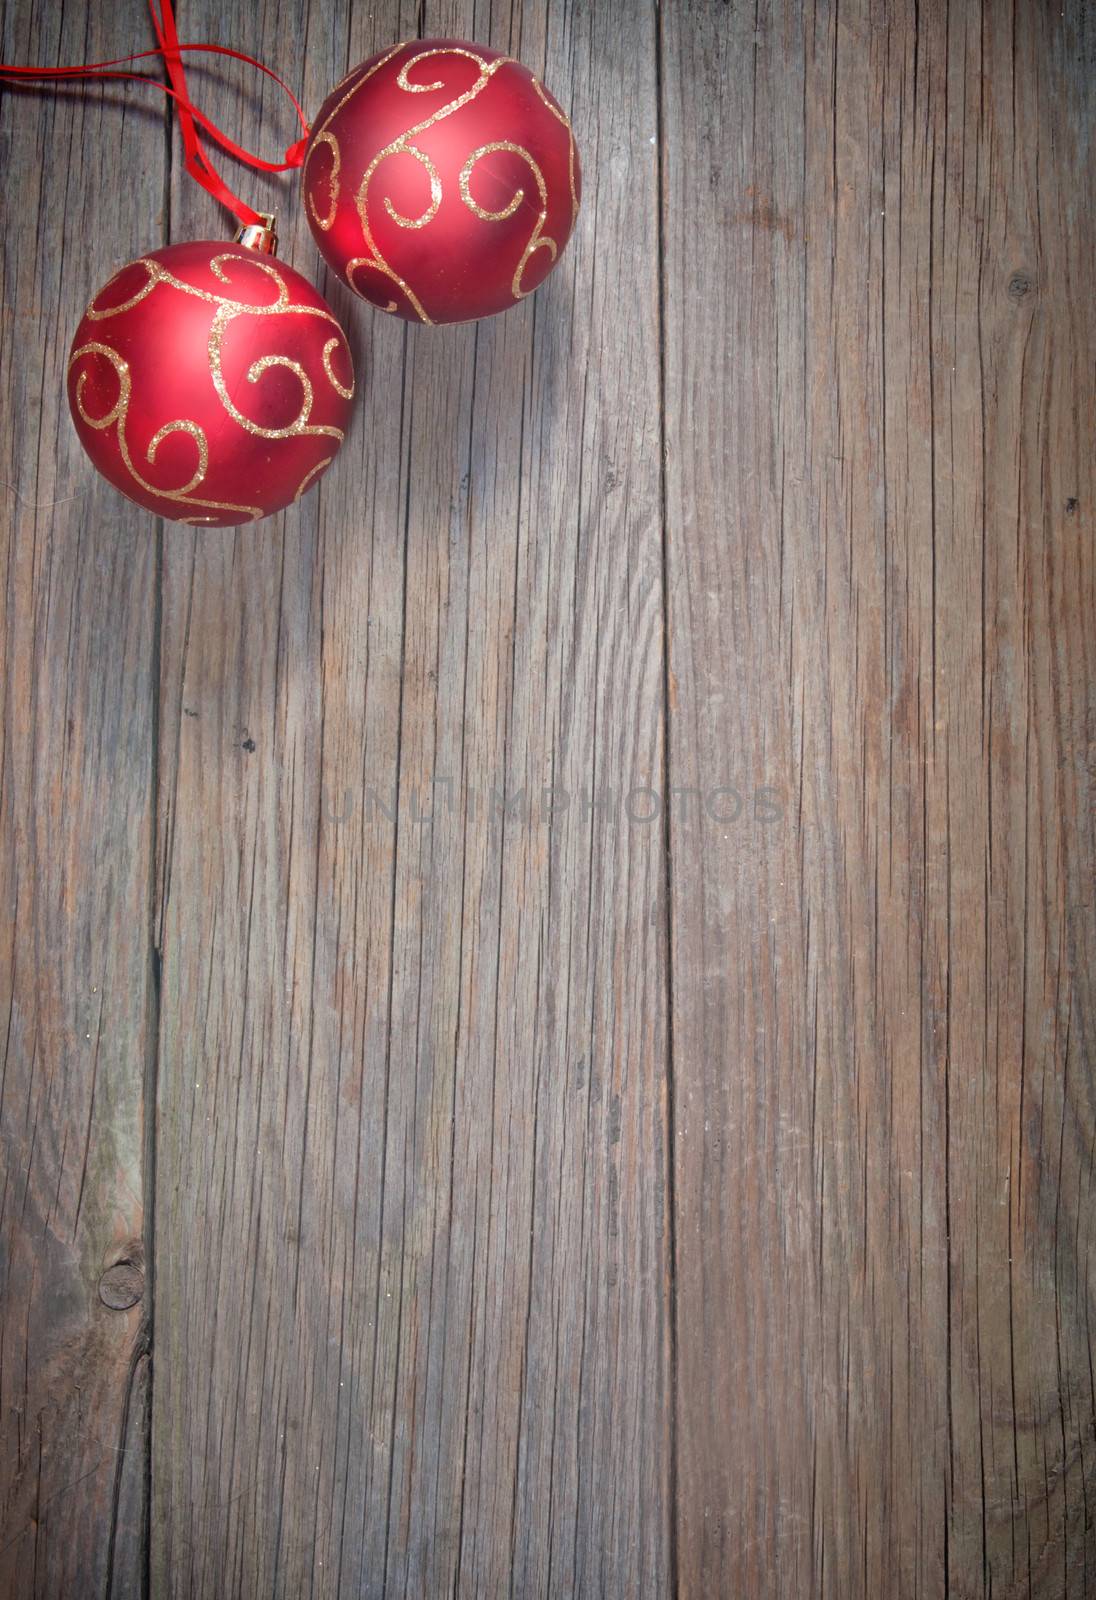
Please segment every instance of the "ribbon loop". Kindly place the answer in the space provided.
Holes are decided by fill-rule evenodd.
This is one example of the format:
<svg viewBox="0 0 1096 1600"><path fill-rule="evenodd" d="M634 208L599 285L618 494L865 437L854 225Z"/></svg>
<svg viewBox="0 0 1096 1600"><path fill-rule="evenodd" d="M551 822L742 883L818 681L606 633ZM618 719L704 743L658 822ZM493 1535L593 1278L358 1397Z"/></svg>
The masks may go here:
<svg viewBox="0 0 1096 1600"><path fill-rule="evenodd" d="M245 225L259 222L262 215L235 194L219 175L202 144L198 131L200 127L220 148L254 170L275 173L301 168L310 130L301 105L285 81L269 67L249 55L227 47L206 43L180 43L171 0L149 0L149 8L158 47L114 60L68 67L42 68L0 64L0 79L97 77L141 82L159 89L177 105L187 170L197 183L234 214ZM276 82L291 100L302 128L302 137L288 147L281 162L271 162L241 147L194 105L187 88L182 56L188 52L220 55L244 62ZM113 70L154 56L163 59L169 81L168 85L147 74Z"/></svg>

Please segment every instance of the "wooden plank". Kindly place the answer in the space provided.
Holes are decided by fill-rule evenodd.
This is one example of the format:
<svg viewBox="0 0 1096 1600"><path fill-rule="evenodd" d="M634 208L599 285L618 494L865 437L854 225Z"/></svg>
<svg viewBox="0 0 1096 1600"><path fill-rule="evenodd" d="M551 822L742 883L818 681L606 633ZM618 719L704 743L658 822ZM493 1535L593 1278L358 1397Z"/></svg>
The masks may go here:
<svg viewBox="0 0 1096 1600"><path fill-rule="evenodd" d="M159 1106L152 1574L156 1594L544 1594L665 1592L670 1562L664 853L660 821L629 823L624 800L635 785L660 786L663 762L654 8L458 3L231 15L232 42L302 76L310 109L354 61L402 36L468 35L522 55L572 108L590 179L577 239L546 289L499 321L451 330L406 329L324 283L355 337L361 388L354 430L330 478L281 523L235 533L171 531L164 560L160 866L163 986ZM277 143L272 107L206 81L202 100L243 142ZM171 187L174 237L209 230L210 212L176 171ZM318 259L293 199L283 255L314 275ZM230 14L209 3L188 8L188 32L228 37Z"/></svg>
<svg viewBox="0 0 1096 1600"><path fill-rule="evenodd" d="M0 144L9 181L4 217L0 332L0 515L2 705L0 747L0 1584L5 1596L142 1594L147 1450L147 1332L143 1301L143 1094L154 1002L150 931L151 835L156 676L157 524L96 479L71 426L63 387L70 341L84 306L116 266L162 239L163 112L136 93L82 86L78 90L0 91ZM111 15L61 15L15 0L2 9L0 59L45 64L114 56L133 47Z"/></svg>
<svg viewBox="0 0 1096 1600"><path fill-rule="evenodd" d="M671 773L682 790L736 784L744 809L677 805L671 821L679 1560L682 1595L1083 1595L1096 1574L1088 1270L1092 1241L1094 866L1092 818L1096 564L1093 542L1093 19L1085 8L845 3L700 4L662 8ZM777 790L780 817L762 824L750 803L761 785Z"/></svg>

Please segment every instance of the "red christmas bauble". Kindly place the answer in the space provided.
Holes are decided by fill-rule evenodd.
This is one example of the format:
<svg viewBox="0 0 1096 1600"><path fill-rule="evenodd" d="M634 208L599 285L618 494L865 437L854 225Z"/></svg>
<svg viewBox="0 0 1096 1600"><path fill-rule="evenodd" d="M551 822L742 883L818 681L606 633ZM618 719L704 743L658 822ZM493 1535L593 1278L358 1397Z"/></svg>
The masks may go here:
<svg viewBox="0 0 1096 1600"><path fill-rule="evenodd" d="M68 397L77 432L94 465L111 484L147 510L171 520L225 526L255 521L299 499L331 462L344 437L354 385L351 355L341 328L323 299L299 273L257 251L223 241L186 243L156 250L122 268L94 298L77 330L68 364Z"/></svg>
<svg viewBox="0 0 1096 1600"><path fill-rule="evenodd" d="M316 120L304 161L303 183L307 214L322 255L353 289L380 309L426 324L470 320L506 310L539 286L559 258L573 229L580 201L580 171L573 133L566 115L538 79L520 63L480 46L448 39L399 44L361 64L329 96Z"/></svg>

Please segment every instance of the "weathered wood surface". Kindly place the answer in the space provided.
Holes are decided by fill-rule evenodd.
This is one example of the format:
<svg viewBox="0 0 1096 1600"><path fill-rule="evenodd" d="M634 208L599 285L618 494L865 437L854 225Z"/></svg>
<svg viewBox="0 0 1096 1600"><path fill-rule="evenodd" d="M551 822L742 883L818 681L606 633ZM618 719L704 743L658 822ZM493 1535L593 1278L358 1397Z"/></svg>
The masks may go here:
<svg viewBox="0 0 1096 1600"><path fill-rule="evenodd" d="M64 414L62 368L78 311L115 264L154 240L220 235L225 221L186 178L156 109L118 93L3 94L0 136L21 203L5 206L0 448L5 564L0 953L3 976L0 1595L1083 1596L1096 1586L1096 1405L1089 1334L1096 905L1096 553L1092 532L1095 17L1090 9L929 0L637 5L388 0L254 11L191 0L181 31L233 43L288 73L312 109L351 63L399 36L463 34L523 56L573 111L587 179L579 232L549 285L508 317L467 329L413 330L371 313L323 276L290 185L250 186L281 211L284 256L319 282L350 329L360 373L357 417L337 468L299 509L255 531L158 529L88 475ZM144 20L44 18L8 0L3 59L76 60L128 50ZM202 104L252 148L289 138L281 101L233 69L193 71ZM151 1250L144 1301L108 1310L100 1275ZM115 151L140 151L120 202ZM69 186L68 210L48 185L50 155Z"/></svg>
<svg viewBox="0 0 1096 1600"><path fill-rule="evenodd" d="M1082 1596L1096 1583L1091 1288L1096 936L1092 797L1096 732L1093 428L1093 129L1096 16L1082 7L899 2L890 5L664 7L667 522L671 773L680 785L709 784L713 761L726 763L747 800L763 784L779 791L781 820L719 822L701 808L675 812L671 838L676 1236L678 1546L683 1594Z"/></svg>
<svg viewBox="0 0 1096 1600"><path fill-rule="evenodd" d="M139 1270L118 1294L119 1261L144 1264L143 1101L153 989L150 930L157 654L157 538L146 517L90 478L63 397L69 343L84 306L113 268L141 248L162 242L163 109L121 110L112 93L94 89L76 94L2 93L0 122L4 179L0 347L0 656L3 662L0 750L0 1594L19 1597L138 1594L147 1540L143 1511L148 1439L147 1330ZM19 0L3 12L0 59L49 63L108 56L117 40L108 17L52 13ZM121 142L135 157L125 208L118 203L116 153Z"/></svg>
<svg viewBox="0 0 1096 1600"><path fill-rule="evenodd" d="M422 26L438 36L473 37L522 55L574 109L588 176L581 234L545 292L501 321L445 331L404 328L325 286L358 337L360 404L337 476L281 527L214 538L174 530L165 542L160 815L163 989L158 1151L152 1575L166 1593L379 1594L660 1592L669 1580L669 1225L666 1203L666 965L662 829L583 807L587 784L622 796L633 782L658 783L663 763L658 258L647 242L657 207L655 13L622 33L609 10L482 15L435 7ZM311 14L292 38L244 21L243 49L303 63L305 101L316 105L349 65L418 27L415 7ZM182 237L208 226L208 202L175 171L171 228ZM207 101L235 134L250 134L254 115L227 86ZM315 269L316 253L298 207L282 253ZM554 824L543 795L563 791ZM195 6L190 26L216 31Z"/></svg>

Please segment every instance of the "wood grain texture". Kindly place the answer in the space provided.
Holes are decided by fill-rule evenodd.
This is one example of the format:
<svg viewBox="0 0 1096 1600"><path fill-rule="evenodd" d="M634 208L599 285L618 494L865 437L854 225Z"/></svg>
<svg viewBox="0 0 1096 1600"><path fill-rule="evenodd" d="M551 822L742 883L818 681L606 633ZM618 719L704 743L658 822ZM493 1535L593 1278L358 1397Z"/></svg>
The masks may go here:
<svg viewBox="0 0 1096 1600"><path fill-rule="evenodd" d="M573 110L589 177L580 232L547 289L506 317L473 328L409 329L324 284L355 333L361 380L355 426L332 477L284 522L225 536L171 532L164 563L161 858L163 994L159 1087L152 1575L156 1594L492 1595L665 1592L669 1581L669 1327L664 860L661 825L629 825L623 802L633 784L658 784L663 764L658 301L655 11L645 6L622 32L609 9L384 5L367 16L342 7L241 19L234 40L263 59L300 62L310 107L357 61L401 36L467 36L521 55ZM236 91L209 83L206 103L245 144L264 122ZM173 235L208 227L206 202L177 173L172 186ZM313 274L319 261L299 210L289 209L283 255ZM219 14L193 4L187 28L214 36Z"/></svg>
<svg viewBox="0 0 1096 1600"><path fill-rule="evenodd" d="M152 999L150 902L157 614L156 526L90 475L69 419L63 384L70 341L84 306L118 264L162 238L163 119L92 88L74 94L0 90L0 142L5 178L0 335L0 660L3 664L0 764L0 1595L21 1597L138 1594L146 1552L147 1332L140 1287L124 1308L104 1303L99 1280L121 1260L143 1263L143 1090ZM44 63L118 54L124 45L107 18L53 15L18 0L2 10L0 59ZM117 204L117 156L121 149L134 167L125 215Z"/></svg>
<svg viewBox="0 0 1096 1600"><path fill-rule="evenodd" d="M243 178L249 199L279 209L284 257L320 284L349 330L360 381L353 428L335 469L298 508L253 530L161 528L92 477L64 414L63 367L78 312L115 265L154 242L226 235L226 218L183 174L177 140L134 90L3 94L0 145L20 206L6 206L0 327L3 725L0 752L0 1597L561 1596L1078 1600L1096 1590L1096 1388L1090 1335L1096 997L1096 429L1096 10L1085 0L634 0L407 0L259 8L186 0L181 31L246 49L288 76L312 112L351 64L402 36L469 36L524 58L572 112L585 164L584 209L561 269L520 309L474 327L415 329L373 313L322 272L290 181ZM8 0L1 58L46 63L120 54L144 41L144 17L73 16ZM232 65L193 66L198 101L246 146L276 152L293 136L279 91Z"/></svg>
<svg viewBox="0 0 1096 1600"><path fill-rule="evenodd" d="M672 814L679 1556L683 1595L1084 1595L1096 1579L1092 1502L1095 1403L1090 1360L1094 902L1093 204L1093 15L1084 5L843 4L664 8L666 397L672 774L703 788L717 759L730 761L743 789L772 784L783 798L779 824L718 823L698 807Z"/></svg>

